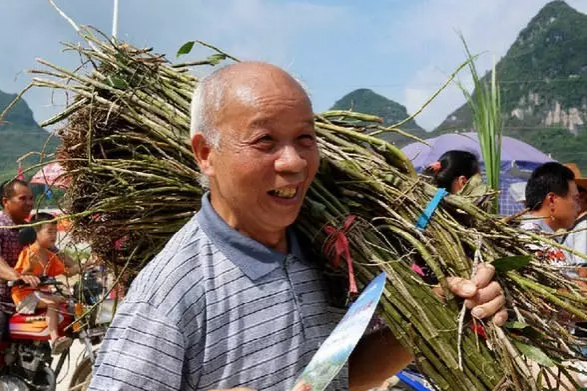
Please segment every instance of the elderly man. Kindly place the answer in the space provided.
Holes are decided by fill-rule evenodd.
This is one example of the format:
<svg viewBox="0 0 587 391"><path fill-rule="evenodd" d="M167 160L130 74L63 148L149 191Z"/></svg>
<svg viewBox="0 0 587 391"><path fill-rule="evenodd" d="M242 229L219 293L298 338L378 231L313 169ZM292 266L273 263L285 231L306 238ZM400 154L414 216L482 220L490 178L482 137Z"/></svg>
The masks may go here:
<svg viewBox="0 0 587 391"><path fill-rule="evenodd" d="M0 233L0 335L3 333L7 324L7 313L14 311L10 290L5 281L16 280L20 278L34 286L38 283L38 278L34 276L22 276L13 269L18 259L19 254L23 247L19 242L19 230L16 228L8 228L17 225L26 224L25 220L29 215L33 208L33 195L26 182L16 179L3 183L0 191L2 199L2 211L0 214Z"/></svg>
<svg viewBox="0 0 587 391"><path fill-rule="evenodd" d="M261 63L239 63L218 70L200 83L194 94L192 109L192 146L202 173L208 178L210 192L203 197L201 211L170 240L165 248L137 277L118 311L100 352L90 390L206 390L242 387L266 391L291 389L297 376L335 326L341 313L329 307L319 266L305 255L290 227L298 216L305 195L317 171L319 160L311 103L303 88L289 75L277 67ZM345 369L331 385L332 390L366 390L378 385L408 363L411 358L387 330L364 338L350 362L350 377ZM451 282L454 292L468 298L478 317L495 316L494 321L500 325L508 317L502 309L504 298L497 283L490 281L494 270L482 267L472 282L454 278Z"/></svg>

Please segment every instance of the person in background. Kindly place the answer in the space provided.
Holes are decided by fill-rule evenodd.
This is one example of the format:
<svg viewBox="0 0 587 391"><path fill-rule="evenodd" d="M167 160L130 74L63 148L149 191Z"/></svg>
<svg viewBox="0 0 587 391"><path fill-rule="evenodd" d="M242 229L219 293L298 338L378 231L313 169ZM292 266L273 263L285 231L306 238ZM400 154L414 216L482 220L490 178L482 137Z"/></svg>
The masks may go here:
<svg viewBox="0 0 587 391"><path fill-rule="evenodd" d="M2 212L0 212L0 339L2 339L7 328L8 322L8 316L14 309L10 289L5 282L21 279L32 286L36 286L40 280L35 276L22 276L12 268L17 264L18 257L23 247L19 240L19 228L10 228L17 225L25 224L33 208L33 195L27 183L18 179L14 179L3 183L0 189L0 193L2 204Z"/></svg>
<svg viewBox="0 0 587 391"><path fill-rule="evenodd" d="M536 168L529 178L525 191L526 197L526 206L529 210L520 227L527 231L553 234L560 230L567 230L573 227L579 213L579 193L574 174L568 167L556 162L548 162Z"/></svg>
<svg viewBox="0 0 587 391"><path fill-rule="evenodd" d="M478 159L473 153L461 150L450 150L441 155L438 161L431 164L424 170L423 175L430 177L434 185L439 188L442 188L452 194L458 194L472 177L480 174L480 168ZM420 274L427 283L434 285L438 284L438 280L428 265L422 261L417 261L412 267L416 273ZM443 291L438 287L436 290L439 295Z"/></svg>
<svg viewBox="0 0 587 391"><path fill-rule="evenodd" d="M575 175L571 169L557 162L547 162L535 169L528 180L525 192L526 206L529 210L528 214L523 216L520 226L522 230L540 234L554 234L562 230L568 230L572 228L579 214L579 191L575 179ZM561 267L562 274L571 279L576 277L576 273L568 272L569 261L562 250L544 243L542 246L529 246L529 250L537 252L544 261ZM574 375L576 381L583 385L587 384L587 380L583 374L579 373ZM570 364L585 372L587 368L581 361ZM554 236L554 240L561 242L563 238ZM537 366L532 363L532 369L535 374Z"/></svg>
<svg viewBox="0 0 587 391"><path fill-rule="evenodd" d="M526 206L529 212L523 216L520 228L525 231L541 234L554 234L560 231L571 229L579 213L579 194L574 173L567 167L557 162L547 162L535 169L528 180L525 192ZM565 268L569 266L568 260L561 249L545 244L538 248L530 248L540 253L545 261ZM563 270L563 274L570 278L574 277L567 270ZM562 236L554 236L554 240L562 243Z"/></svg>
<svg viewBox="0 0 587 391"><path fill-rule="evenodd" d="M438 161L433 163L426 168L424 174L432 177L434 184L439 188L444 188L452 194L458 193L465 185L469 179L475 175L480 173L479 161L475 155L469 152L460 150L453 150L445 152Z"/></svg>
<svg viewBox="0 0 587 391"><path fill-rule="evenodd" d="M587 254L587 178L583 178L579 169L575 164L566 164L565 166L571 170L575 176L575 182L577 186L579 194L579 215L574 224L571 228L571 232L567 235L564 241L564 245L580 253ZM584 293L587 292L587 281L582 279L587 278L587 260L576 254L570 253L566 253L566 258L570 266L576 266L576 269L569 270L568 275L572 278L576 278L575 283L581 288ZM587 338L587 322L577 322L573 330L574 335L581 338ZM587 356L587 347L582 347L583 354Z"/></svg>
<svg viewBox="0 0 587 391"><path fill-rule="evenodd" d="M45 222L42 224L33 226L36 234L34 243L24 248L21 252L17 263L14 269L23 276L50 277L55 277L63 274L69 276L78 274L80 270L78 265L73 263L70 258L61 259L52 251L55 247L57 236L57 224L51 214L45 213L38 213L31 219L30 224ZM63 297L34 287L26 286L13 286L12 291L12 297L16 305L17 312L27 315L34 314L37 309L47 309L46 320L49 330L53 354L60 354L71 345L72 340L64 336L60 337L58 332L59 316L59 306L64 301Z"/></svg>
<svg viewBox="0 0 587 391"><path fill-rule="evenodd" d="M578 217L571 228L572 231L565 238L564 243L567 247L571 248L580 253L587 254L587 178L583 178L579 169L575 164L567 164L566 166L575 174L575 182L577 186L579 194L579 199L578 199L580 211ZM587 265L587 260L575 254L569 253L567 255L569 262L574 265ZM584 278L587 277L587 268L583 267L578 270L579 276Z"/></svg>

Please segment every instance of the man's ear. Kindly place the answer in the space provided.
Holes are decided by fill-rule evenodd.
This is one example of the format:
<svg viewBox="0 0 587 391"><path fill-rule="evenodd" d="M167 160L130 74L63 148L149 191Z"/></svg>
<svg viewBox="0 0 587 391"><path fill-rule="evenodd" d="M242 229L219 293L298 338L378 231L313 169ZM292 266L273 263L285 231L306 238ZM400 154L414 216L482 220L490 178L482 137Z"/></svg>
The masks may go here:
<svg viewBox="0 0 587 391"><path fill-rule="evenodd" d="M193 135L191 139L191 143L195 158L199 166L202 173L208 177L213 176L214 172L213 165L213 158L212 147L208 143L202 133L198 132Z"/></svg>
<svg viewBox="0 0 587 391"><path fill-rule="evenodd" d="M549 192L546 196L545 201L550 208L553 208L557 195L553 192Z"/></svg>

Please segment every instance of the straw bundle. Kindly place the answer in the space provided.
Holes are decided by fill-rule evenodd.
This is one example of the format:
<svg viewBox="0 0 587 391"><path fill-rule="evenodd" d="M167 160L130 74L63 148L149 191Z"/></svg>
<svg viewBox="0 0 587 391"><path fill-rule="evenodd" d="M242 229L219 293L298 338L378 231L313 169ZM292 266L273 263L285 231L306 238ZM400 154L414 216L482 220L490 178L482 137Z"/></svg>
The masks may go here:
<svg viewBox="0 0 587 391"><path fill-rule="evenodd" d="M356 216L355 222L346 228L359 286L366 283L382 270L387 273L388 282L381 305L381 314L403 345L416 355L419 367L441 390L539 389L527 365L528 357L542 365L543 374L558 364L557 375L566 376L567 370L561 361L574 357L575 338L569 334L566 322L556 316L563 310L577 318L586 319L587 299L554 268L529 253L527 246L539 238L525 235L493 216L488 214L463 197L447 196L423 231L414 224L438 189L421 180L401 150L369 134L385 130L377 117L349 112L330 112L315 116L322 161L319 173L308 195L297 227L320 253L328 239L324 227L331 226L340 231L350 216ZM197 210L203 190L199 184L200 174L192 156L188 139L190 95L198 79L188 72L188 65L171 65L161 56L96 37L93 31L82 28L81 35L91 47L64 44L87 60L84 67L72 72L41 60L45 68L33 72L44 76L33 80L34 86L63 89L77 96L65 111L43 125L66 121L60 132L64 145L58 157L72 180L66 195L68 212L74 217L74 235L91 243L120 275L133 275L160 250L170 236ZM495 263L514 321L504 329L485 324L487 340L471 331L472 320L446 288L446 276L470 277L479 262ZM446 302L441 302L431 289L410 267L415 263L431 268L446 293ZM230 56L214 48L215 54L196 65L214 64Z"/></svg>

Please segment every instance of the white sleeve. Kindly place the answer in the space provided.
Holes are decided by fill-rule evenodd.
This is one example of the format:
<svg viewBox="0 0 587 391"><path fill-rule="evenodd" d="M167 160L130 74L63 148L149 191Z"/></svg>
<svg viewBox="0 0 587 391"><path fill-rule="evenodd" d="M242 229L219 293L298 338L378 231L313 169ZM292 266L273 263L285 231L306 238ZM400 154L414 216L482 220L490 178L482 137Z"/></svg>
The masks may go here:
<svg viewBox="0 0 587 391"><path fill-rule="evenodd" d="M587 221L583 221L574 228L574 232L570 233L564 243L567 246L574 249L576 251L587 255ZM574 264L578 264L587 263L587 260L573 254L569 254L569 263Z"/></svg>

